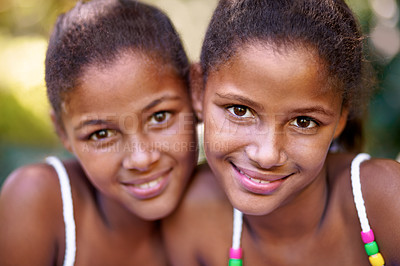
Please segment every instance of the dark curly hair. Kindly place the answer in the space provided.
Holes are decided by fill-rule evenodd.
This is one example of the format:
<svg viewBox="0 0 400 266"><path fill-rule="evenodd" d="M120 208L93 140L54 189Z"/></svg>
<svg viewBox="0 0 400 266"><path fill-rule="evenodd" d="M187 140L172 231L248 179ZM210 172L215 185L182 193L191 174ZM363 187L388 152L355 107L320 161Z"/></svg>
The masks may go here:
<svg viewBox="0 0 400 266"><path fill-rule="evenodd" d="M330 79L333 80L332 89L337 89L343 96L343 104L348 107L350 112L348 121L344 131L337 141L344 150L353 151L361 151L363 142L362 129L362 118L373 88L374 79L370 74L371 68L364 58L363 51L364 40L357 21L353 13L343 0L220 0L214 13L206 34L201 53L201 62L205 83L210 72L217 71L219 66L225 63L245 45L261 42L276 47L276 49L304 47L317 52Z"/></svg>
<svg viewBox="0 0 400 266"><path fill-rule="evenodd" d="M59 123L61 122L61 106L66 94L72 91L78 84L85 67L95 64L105 66L113 61L123 51L129 50L146 53L172 66L188 86L189 82L189 62L179 37L170 20L163 12L152 6L132 0L94 0L86 3L78 2L75 7L68 12L59 16L49 40L45 64L45 76L48 97Z"/></svg>

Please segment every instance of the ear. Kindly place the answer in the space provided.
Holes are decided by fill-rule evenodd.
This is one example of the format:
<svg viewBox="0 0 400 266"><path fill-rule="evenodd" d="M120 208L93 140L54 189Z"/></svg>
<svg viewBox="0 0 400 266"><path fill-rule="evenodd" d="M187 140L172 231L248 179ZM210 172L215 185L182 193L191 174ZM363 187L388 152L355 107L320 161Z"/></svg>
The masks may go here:
<svg viewBox="0 0 400 266"><path fill-rule="evenodd" d="M57 134L63 145L68 151L72 153L72 150L71 145L64 128L61 123L62 123L57 117L53 109L50 111L50 115L52 122L53 126Z"/></svg>
<svg viewBox="0 0 400 266"><path fill-rule="evenodd" d="M190 70L190 83L192 102L193 108L197 117L200 122L202 122L203 118L202 114L203 106L203 100L204 92L203 85L204 87L203 80L203 72L201 68L200 63L195 63L191 65Z"/></svg>
<svg viewBox="0 0 400 266"><path fill-rule="evenodd" d="M337 125L334 134L334 139L335 139L340 136L340 135L343 131L346 125L349 112L348 107L342 107L341 113L338 124Z"/></svg>

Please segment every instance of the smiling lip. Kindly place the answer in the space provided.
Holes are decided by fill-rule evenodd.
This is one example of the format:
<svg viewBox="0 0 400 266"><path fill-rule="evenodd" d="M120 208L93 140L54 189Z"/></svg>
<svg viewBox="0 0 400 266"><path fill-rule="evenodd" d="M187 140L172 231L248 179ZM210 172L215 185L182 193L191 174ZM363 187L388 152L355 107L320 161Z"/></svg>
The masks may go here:
<svg viewBox="0 0 400 266"><path fill-rule="evenodd" d="M172 168L162 171L150 176L151 177L141 179L137 179L131 182L122 182L122 184L129 194L139 199L147 199L155 197L161 194L164 190L169 182L169 179Z"/></svg>
<svg viewBox="0 0 400 266"><path fill-rule="evenodd" d="M288 177L293 174L283 175L269 175L263 174L253 171L241 168L231 163L234 170L235 175L234 175L236 179L243 188L253 193L258 194L262 194L266 195L272 193L280 187Z"/></svg>

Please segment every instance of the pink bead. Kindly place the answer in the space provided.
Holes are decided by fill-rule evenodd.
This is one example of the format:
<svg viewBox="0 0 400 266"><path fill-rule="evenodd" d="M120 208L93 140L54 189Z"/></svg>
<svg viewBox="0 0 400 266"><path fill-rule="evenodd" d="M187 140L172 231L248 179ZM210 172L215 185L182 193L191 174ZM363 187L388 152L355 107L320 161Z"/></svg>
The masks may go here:
<svg viewBox="0 0 400 266"><path fill-rule="evenodd" d="M367 232L363 232L362 230L361 235L362 239L365 244L373 242L375 240L374 238L374 234L372 230L371 228L371 230Z"/></svg>
<svg viewBox="0 0 400 266"><path fill-rule="evenodd" d="M242 257L242 249L240 248L236 249L232 248L230 248L230 258L233 259L241 259Z"/></svg>

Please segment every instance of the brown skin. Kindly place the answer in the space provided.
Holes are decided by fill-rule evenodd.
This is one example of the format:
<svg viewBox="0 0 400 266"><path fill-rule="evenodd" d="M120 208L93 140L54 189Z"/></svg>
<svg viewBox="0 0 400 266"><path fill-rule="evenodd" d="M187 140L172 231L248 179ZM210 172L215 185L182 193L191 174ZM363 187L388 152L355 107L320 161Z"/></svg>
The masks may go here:
<svg viewBox="0 0 400 266"><path fill-rule="evenodd" d="M184 201L176 212L165 221L165 233L170 255L176 265L227 265L232 238L232 208L230 203L244 213L242 244L245 265L370 265L360 235L361 230L353 199L350 178L350 167L354 154L329 154L328 149L333 139L339 136L345 125L348 111L341 105L341 100L327 85L322 65L312 51L301 48L282 50L278 52L270 47L254 44L242 49L229 63L210 73L203 96L201 90L194 91L194 106L205 123L205 150L208 161L214 173L206 166L197 173ZM374 159L361 164L361 182L368 216L386 265L400 265L399 249L400 231L397 224L400 217L400 201L397 194L400 183L400 164L394 161ZM274 181L266 185L253 184L249 187L240 182L245 176L241 175L237 167L253 178Z"/></svg>
<svg viewBox="0 0 400 266"><path fill-rule="evenodd" d="M58 128L63 145L74 154L77 159L65 162L71 183L77 234L76 265L168 265L157 220L171 213L178 203L196 164L196 141L194 116L190 104L190 97L184 84L172 68L162 62L131 52L122 52L115 62L104 67L90 66L86 68L79 86L67 98L62 116L64 129ZM0 198L0 265L62 265L64 257L65 238L61 196L58 179L53 167L43 164L35 164L17 170L5 181ZM144 184L155 180L157 184L154 192Z"/></svg>

